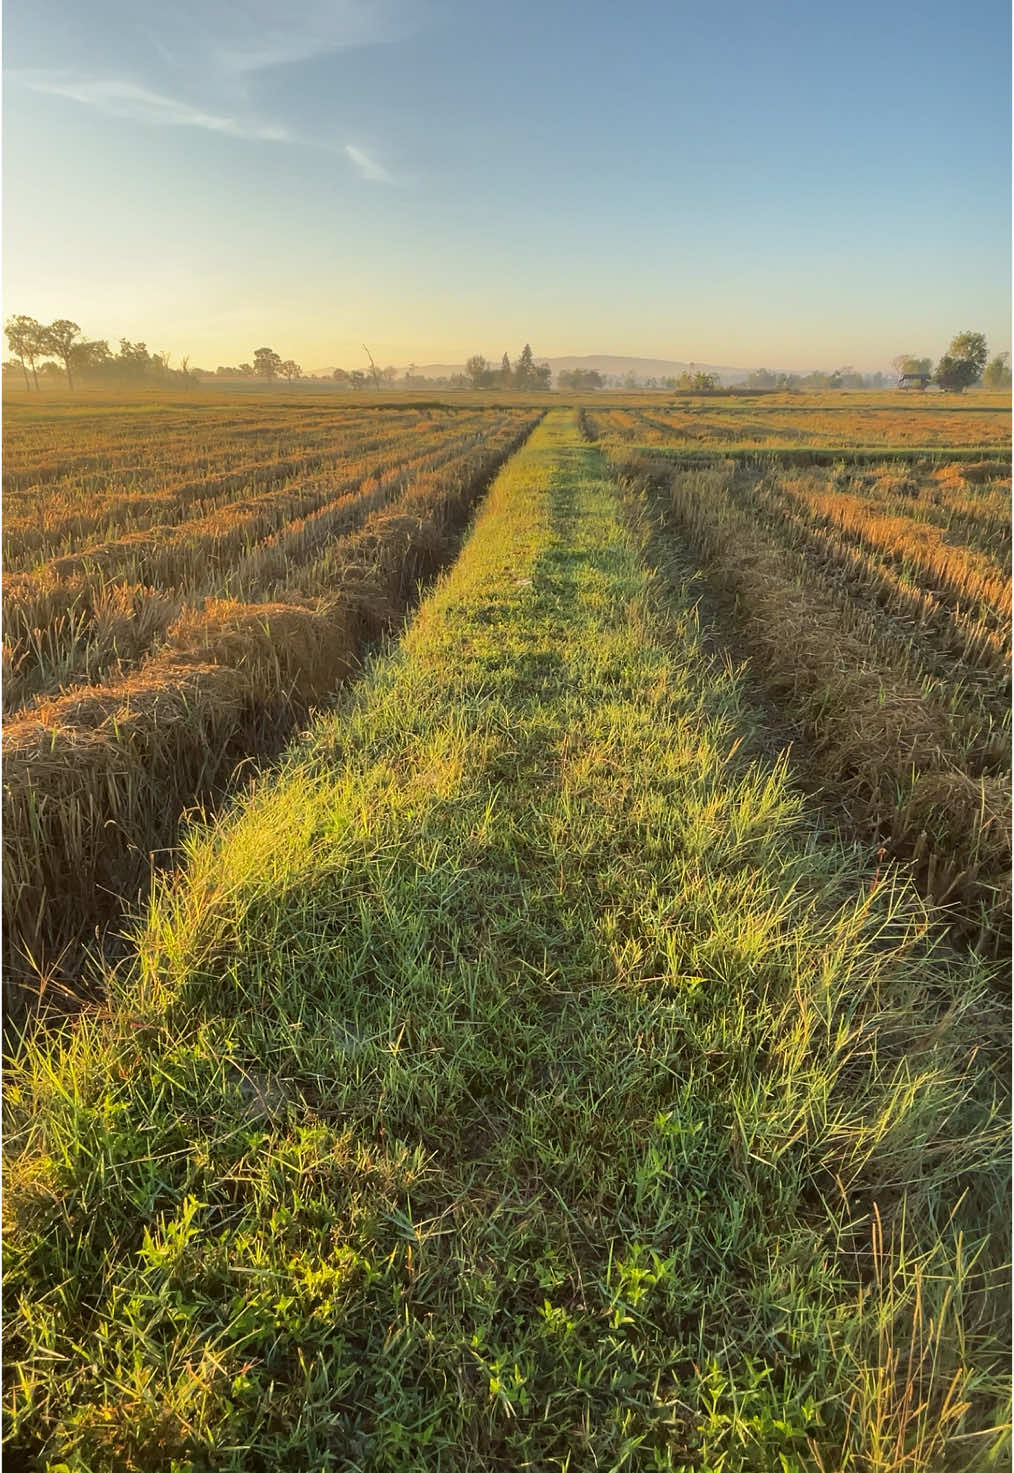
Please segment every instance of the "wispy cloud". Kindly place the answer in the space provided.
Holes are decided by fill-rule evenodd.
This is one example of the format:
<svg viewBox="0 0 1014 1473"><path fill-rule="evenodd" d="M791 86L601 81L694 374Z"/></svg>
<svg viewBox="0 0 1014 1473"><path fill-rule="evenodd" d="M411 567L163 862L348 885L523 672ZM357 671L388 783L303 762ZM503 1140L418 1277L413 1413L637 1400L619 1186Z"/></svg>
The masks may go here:
<svg viewBox="0 0 1014 1473"><path fill-rule="evenodd" d="M206 0L162 0L139 17L136 0L102 0L99 27L81 22L55 51L20 58L8 56L8 81L142 125L197 129L252 142L290 144L344 156L364 179L387 184L398 182L371 151L343 142L341 122L336 118L323 125L318 112L311 126L300 126L300 114L306 114L291 79L265 77L268 72L356 48L388 44L405 38L424 24L433 0L289 0L282 15L277 0L237 0L208 4ZM33 0L45 7L57 0Z"/></svg>
<svg viewBox="0 0 1014 1473"><path fill-rule="evenodd" d="M339 146L321 139L302 137L283 125L210 111L130 82L113 79L86 79L63 75L12 73L9 77L36 91L66 98L87 106L91 106L108 115L145 124L202 129L227 136L254 141L295 144L337 152ZM344 153L364 179L385 184L394 184L398 181L379 160L357 144L345 144Z"/></svg>
<svg viewBox="0 0 1014 1473"><path fill-rule="evenodd" d="M62 76L14 74L13 78L35 91L63 97L94 107L111 116L166 126L199 128L239 138L272 142L296 142L296 136L284 126L210 112L181 100L167 96L130 82L112 79L92 80Z"/></svg>
<svg viewBox="0 0 1014 1473"><path fill-rule="evenodd" d="M221 65L229 72L248 73L307 60L336 51L396 41L416 30L421 20L421 0L303 0L279 19L276 0L242 0L238 6L218 12L212 10L210 23L215 29L214 49Z"/></svg>
<svg viewBox="0 0 1014 1473"><path fill-rule="evenodd" d="M346 144L345 152L363 177L369 180L391 184L396 182L394 178L386 168L378 161L361 148L352 144Z"/></svg>

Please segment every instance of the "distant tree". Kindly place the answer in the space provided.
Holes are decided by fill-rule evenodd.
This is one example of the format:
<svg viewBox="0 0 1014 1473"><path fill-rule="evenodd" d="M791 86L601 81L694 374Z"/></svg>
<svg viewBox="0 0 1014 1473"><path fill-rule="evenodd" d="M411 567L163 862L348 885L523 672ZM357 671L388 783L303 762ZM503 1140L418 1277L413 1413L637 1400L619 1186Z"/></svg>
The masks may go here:
<svg viewBox="0 0 1014 1473"><path fill-rule="evenodd" d="M513 370L513 378L515 387L522 389L549 390L551 384L551 369L548 363L535 363L530 343L526 343L516 361Z"/></svg>
<svg viewBox="0 0 1014 1473"><path fill-rule="evenodd" d="M509 388L515 383L515 376L508 353L504 352L501 362L498 378L502 387Z"/></svg>
<svg viewBox="0 0 1014 1473"><path fill-rule="evenodd" d="M852 365L847 365L833 371L829 377L828 387L834 389L855 389L863 387L863 376L856 371Z"/></svg>
<svg viewBox="0 0 1014 1473"><path fill-rule="evenodd" d="M279 354L271 348L263 347L256 350L254 356L254 368L257 375L270 381L274 380L281 368L282 360Z"/></svg>
<svg viewBox="0 0 1014 1473"><path fill-rule="evenodd" d="M74 346L72 358L75 368L82 376L93 378L97 377L104 378L109 376L113 369L115 359L106 340L84 341Z"/></svg>
<svg viewBox="0 0 1014 1473"><path fill-rule="evenodd" d="M929 357L920 358L908 353L904 353L896 356L892 361L892 365L895 369L899 378L908 375L929 375L933 372L932 361Z"/></svg>
<svg viewBox="0 0 1014 1473"><path fill-rule="evenodd" d="M5 361L4 368L20 367L23 373L26 391L30 391L32 387L32 381L29 377L27 362L24 352L23 345L19 340L16 331L12 331L9 323L6 329L9 345L17 356L13 359ZM35 388L38 389L37 375L35 375Z"/></svg>
<svg viewBox="0 0 1014 1473"><path fill-rule="evenodd" d="M31 369L34 386L38 391L37 359L44 355L43 335L45 330L37 320L25 315L17 315L8 320L4 329L10 347L21 364L25 376L26 388L30 387L28 379L28 368Z"/></svg>
<svg viewBox="0 0 1014 1473"><path fill-rule="evenodd" d="M398 377L398 368L394 365L388 365L383 368L380 375L386 386L393 387Z"/></svg>
<svg viewBox="0 0 1014 1473"><path fill-rule="evenodd" d="M475 354L468 359L465 366L466 372L473 388L479 388L487 386L489 382L489 366L486 359L480 354Z"/></svg>
<svg viewBox="0 0 1014 1473"><path fill-rule="evenodd" d="M358 369L353 369L348 375L350 387L356 390L359 390L365 387L368 380L365 372Z"/></svg>
<svg viewBox="0 0 1014 1473"><path fill-rule="evenodd" d="M936 382L943 389L960 392L980 379L987 362L988 350L985 337L982 333L966 332L956 336L952 341L947 352L937 365Z"/></svg>
<svg viewBox="0 0 1014 1473"><path fill-rule="evenodd" d="M302 370L300 365L290 358L279 363L278 368L279 374L287 379L291 387L292 381L302 377Z"/></svg>
<svg viewBox="0 0 1014 1473"><path fill-rule="evenodd" d="M983 372L983 386L992 389L1004 389L1012 387L1012 372L1010 364L1010 354L1005 352L996 356L988 364Z"/></svg>
<svg viewBox="0 0 1014 1473"><path fill-rule="evenodd" d="M3 361L2 368L4 377L16 375L18 370L22 371L25 379L25 386L28 391L32 386L29 379L25 363L21 360L17 358L12 358Z"/></svg>
<svg viewBox="0 0 1014 1473"><path fill-rule="evenodd" d="M945 353L940 359L934 376L936 384L942 389L961 393L970 383L974 381L969 364L960 362L951 355Z"/></svg>
<svg viewBox="0 0 1014 1473"><path fill-rule="evenodd" d="M716 379L714 375L699 370L695 370L691 368L682 372L678 379L672 381L672 386L684 392L708 392L716 387ZM664 380L661 387L668 387Z"/></svg>
<svg viewBox="0 0 1014 1473"><path fill-rule="evenodd" d="M120 376L127 378L140 378L146 375L151 366L152 359L145 343L140 341L133 343L124 338L120 340L119 350L115 360L117 370Z"/></svg>
<svg viewBox="0 0 1014 1473"><path fill-rule="evenodd" d="M777 374L763 367L750 372L747 377L746 384L748 388L769 389L777 388Z"/></svg>
<svg viewBox="0 0 1014 1473"><path fill-rule="evenodd" d="M516 361L514 369L514 382L516 387L526 389L534 387L535 366L531 346L526 342Z"/></svg>
<svg viewBox="0 0 1014 1473"><path fill-rule="evenodd" d="M559 388L571 390L597 390L604 387L605 381L604 376L597 370L576 368L571 370L561 370L557 376L557 384Z"/></svg>
<svg viewBox="0 0 1014 1473"><path fill-rule="evenodd" d="M350 377L349 373L345 370L341 368L337 368L333 370L332 378L338 384L346 387L349 385Z"/></svg>
<svg viewBox="0 0 1014 1473"><path fill-rule="evenodd" d="M69 389L74 388L71 366L76 348L80 346L77 340L81 330L79 325L67 319L58 319L42 330L40 345L43 352L51 354L63 363Z"/></svg>
<svg viewBox="0 0 1014 1473"><path fill-rule="evenodd" d="M967 331L956 336L952 341L948 350L949 354L958 361L971 363L976 368L976 378L980 378L988 360L988 350L986 337L981 333Z"/></svg>

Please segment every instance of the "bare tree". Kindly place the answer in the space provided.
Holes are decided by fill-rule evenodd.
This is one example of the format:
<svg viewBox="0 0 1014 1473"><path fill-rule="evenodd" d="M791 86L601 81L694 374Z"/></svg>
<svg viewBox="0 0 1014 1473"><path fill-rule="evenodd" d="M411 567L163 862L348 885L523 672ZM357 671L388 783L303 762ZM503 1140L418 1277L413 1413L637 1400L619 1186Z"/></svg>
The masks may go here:
<svg viewBox="0 0 1014 1473"><path fill-rule="evenodd" d="M474 388L484 387L489 381L489 365L483 355L475 354L468 359L465 368Z"/></svg>
<svg viewBox="0 0 1014 1473"><path fill-rule="evenodd" d="M376 366L371 353L367 346L363 344L363 348L369 360L371 373L373 378L374 387L379 389L380 385L380 374Z"/></svg>

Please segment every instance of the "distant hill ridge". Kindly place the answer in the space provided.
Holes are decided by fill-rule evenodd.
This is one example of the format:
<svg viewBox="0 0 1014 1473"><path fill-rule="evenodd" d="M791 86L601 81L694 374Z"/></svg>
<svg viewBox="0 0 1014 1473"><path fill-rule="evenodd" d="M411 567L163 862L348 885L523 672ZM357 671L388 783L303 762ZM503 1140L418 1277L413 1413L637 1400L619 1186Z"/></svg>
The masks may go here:
<svg viewBox="0 0 1014 1473"><path fill-rule="evenodd" d="M736 382L746 379L749 370L740 368L705 363L600 354L577 356L546 357L536 353L536 361L549 363L554 375L561 371L575 369L596 370L604 375L622 376L632 372L639 378L677 376L689 369L718 374L726 382ZM424 378L447 378L465 371L465 363L417 363L412 365L413 373ZM500 355L489 360L493 367L499 367ZM320 374L331 374L333 368L314 370ZM409 365L399 365L399 373L405 373Z"/></svg>

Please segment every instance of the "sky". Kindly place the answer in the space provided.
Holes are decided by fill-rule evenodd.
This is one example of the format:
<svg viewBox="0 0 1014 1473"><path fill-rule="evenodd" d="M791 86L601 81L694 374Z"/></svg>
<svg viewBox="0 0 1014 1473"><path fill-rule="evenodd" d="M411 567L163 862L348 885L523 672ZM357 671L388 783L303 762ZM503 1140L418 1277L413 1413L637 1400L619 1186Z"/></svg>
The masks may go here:
<svg viewBox="0 0 1014 1473"><path fill-rule="evenodd" d="M139 340L205 367L250 361L255 347L270 346L307 370L366 367L364 342L379 363L461 362L474 351L496 360L530 340L536 356L611 353L745 367L878 369L902 351L937 358L957 331L984 331L993 352L1010 349L1010 9L1005 0L975 4L729 0L713 6L665 0L250 0L5 0L3 126L4 316L71 317L88 337Z"/></svg>

